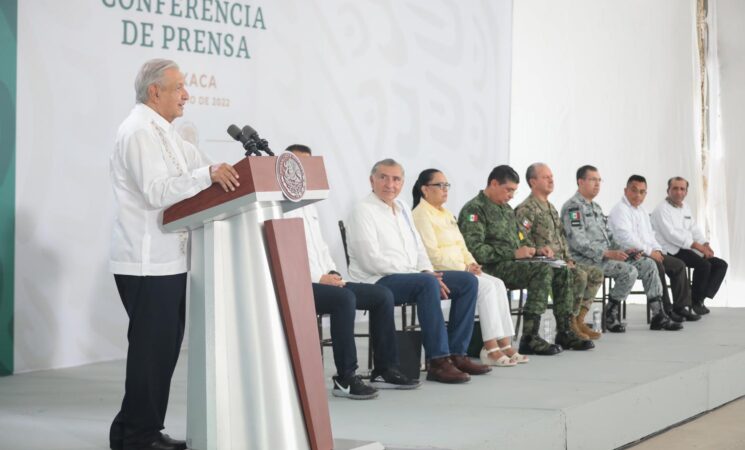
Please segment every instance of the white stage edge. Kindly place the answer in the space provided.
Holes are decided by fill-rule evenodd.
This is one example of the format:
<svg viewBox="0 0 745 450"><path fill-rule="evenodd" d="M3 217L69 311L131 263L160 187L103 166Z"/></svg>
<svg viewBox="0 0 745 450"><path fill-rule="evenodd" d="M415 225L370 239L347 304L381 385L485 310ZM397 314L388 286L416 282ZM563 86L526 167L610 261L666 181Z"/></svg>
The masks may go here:
<svg viewBox="0 0 745 450"><path fill-rule="evenodd" d="M531 363L512 368L499 368L464 385L446 385L428 382L416 391L382 391L377 400L353 401L329 396L334 436L338 440L377 441L389 449L426 449L479 450L503 448L520 449L613 449L634 441L745 395L745 309L712 308L712 313L697 323L686 323L682 332L651 332L644 323L644 308L630 305L628 333L603 336L596 349L589 352L566 352L554 357L533 357ZM68 369L21 374L0 379L0 449L107 449L108 427L122 397L124 366L123 360ZM175 375L165 431L174 436L184 436L186 425L186 357L182 357ZM323 355L327 376L333 373L331 353L327 347ZM357 341L361 367L366 367L366 342Z"/></svg>

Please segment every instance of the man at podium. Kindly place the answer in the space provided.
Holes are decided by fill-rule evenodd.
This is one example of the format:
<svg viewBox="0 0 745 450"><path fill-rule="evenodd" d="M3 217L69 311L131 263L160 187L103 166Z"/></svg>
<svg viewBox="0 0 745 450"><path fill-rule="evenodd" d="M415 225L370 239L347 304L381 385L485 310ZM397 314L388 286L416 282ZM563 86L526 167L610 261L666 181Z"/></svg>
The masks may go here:
<svg viewBox="0 0 745 450"><path fill-rule="evenodd" d="M333 396L355 399L369 399L378 396L377 389L416 389L422 384L417 380L411 380L398 369L399 361L394 322L394 295L387 287L371 284L346 282L337 271L327 245L322 236L317 211L313 204L286 213L285 217L303 218L316 313L330 315L330 327L334 360L338 374L333 377ZM368 385L356 374L357 356L354 338L355 309L370 310L370 322L374 361L374 368ZM302 158L311 156L311 149L305 145L290 145L287 150Z"/></svg>
<svg viewBox="0 0 745 450"><path fill-rule="evenodd" d="M146 449L174 450L186 448L185 442L173 439L162 433L169 395L171 379L178 358L184 331L189 236L187 232L167 233L160 228L163 209L218 183L226 192L238 186L238 173L228 164L212 164L206 156L178 135L172 122L183 114L183 108L189 98L183 75L174 61L155 58L144 63L135 80L136 104L119 128L110 162L110 171L116 203L116 211L111 244L110 266L122 302L129 318L125 392L121 408L110 428L110 449L115 450Z"/></svg>

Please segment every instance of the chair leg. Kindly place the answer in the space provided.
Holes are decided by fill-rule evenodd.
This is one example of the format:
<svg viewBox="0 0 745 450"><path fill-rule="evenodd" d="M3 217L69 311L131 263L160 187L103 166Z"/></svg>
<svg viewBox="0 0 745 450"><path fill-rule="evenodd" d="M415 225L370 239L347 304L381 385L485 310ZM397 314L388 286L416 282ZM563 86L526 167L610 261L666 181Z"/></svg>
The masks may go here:
<svg viewBox="0 0 745 450"><path fill-rule="evenodd" d="M607 330L605 321L607 305L609 301L609 292L611 288L612 279L606 277L603 281L602 286L602 307L601 328L602 332L606 332ZM608 281L608 285L606 285L606 280Z"/></svg>
<svg viewBox="0 0 745 450"><path fill-rule="evenodd" d="M317 315L317 326L319 338L319 344L321 352L321 356L323 360L324 347L323 342L322 321L322 315Z"/></svg>
<svg viewBox="0 0 745 450"><path fill-rule="evenodd" d="M372 329L371 322L368 322L368 372L371 373L373 366L373 356L372 335Z"/></svg>
<svg viewBox="0 0 745 450"><path fill-rule="evenodd" d="M522 324L522 317L524 313L524 297L525 292L524 288L519 290L518 309L518 317L516 323L516 339L520 335L520 331Z"/></svg>

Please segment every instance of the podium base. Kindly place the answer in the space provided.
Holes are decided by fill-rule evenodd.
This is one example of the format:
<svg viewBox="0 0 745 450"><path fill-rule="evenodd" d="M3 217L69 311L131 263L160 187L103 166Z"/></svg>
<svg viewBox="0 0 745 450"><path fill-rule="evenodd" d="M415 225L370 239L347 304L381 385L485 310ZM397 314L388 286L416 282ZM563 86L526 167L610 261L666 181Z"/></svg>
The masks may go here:
<svg viewBox="0 0 745 450"><path fill-rule="evenodd" d="M381 443L372 441L363 441L347 439L334 439L334 450L385 450L385 447Z"/></svg>

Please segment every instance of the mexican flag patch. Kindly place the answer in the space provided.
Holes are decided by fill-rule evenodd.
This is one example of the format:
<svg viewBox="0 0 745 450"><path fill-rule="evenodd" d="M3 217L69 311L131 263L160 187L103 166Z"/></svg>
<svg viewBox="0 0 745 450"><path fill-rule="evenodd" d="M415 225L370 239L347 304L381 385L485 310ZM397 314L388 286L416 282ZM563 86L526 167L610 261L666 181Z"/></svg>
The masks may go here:
<svg viewBox="0 0 745 450"><path fill-rule="evenodd" d="M530 231L532 226L532 225L531 221L526 218L526 219L523 220L522 224L524 228L528 231Z"/></svg>
<svg viewBox="0 0 745 450"><path fill-rule="evenodd" d="M470 222L478 222L478 215L476 214L471 214L467 216L467 221Z"/></svg>
<svg viewBox="0 0 745 450"><path fill-rule="evenodd" d="M578 208L573 208L568 211L571 226L576 227L580 227L581 225L581 214Z"/></svg>

